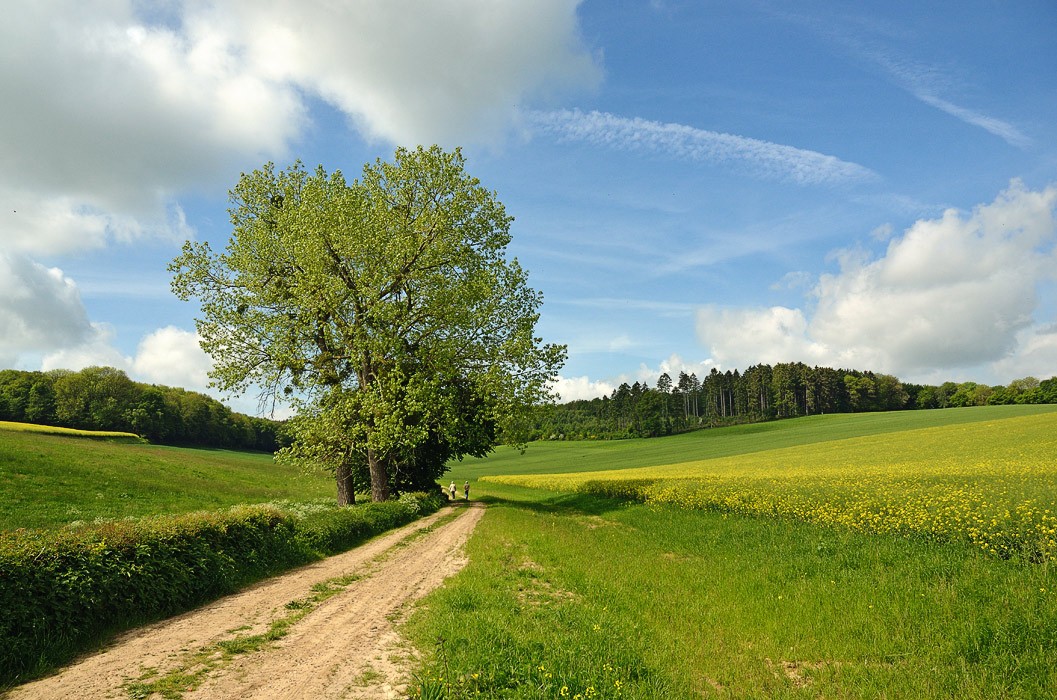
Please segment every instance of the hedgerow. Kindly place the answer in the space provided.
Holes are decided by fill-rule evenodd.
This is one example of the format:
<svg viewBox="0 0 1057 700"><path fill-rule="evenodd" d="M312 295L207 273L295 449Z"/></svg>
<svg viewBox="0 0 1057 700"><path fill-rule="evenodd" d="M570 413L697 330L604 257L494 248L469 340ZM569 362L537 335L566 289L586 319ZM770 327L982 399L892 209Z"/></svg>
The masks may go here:
<svg viewBox="0 0 1057 700"><path fill-rule="evenodd" d="M303 508L291 503L234 507L230 510L100 523L57 531L19 530L0 533L0 648L0 687L22 681L68 658L115 631L192 608L266 576L352 547L372 536L411 521L440 507L440 498L418 493L415 498L343 508L318 506Z"/></svg>

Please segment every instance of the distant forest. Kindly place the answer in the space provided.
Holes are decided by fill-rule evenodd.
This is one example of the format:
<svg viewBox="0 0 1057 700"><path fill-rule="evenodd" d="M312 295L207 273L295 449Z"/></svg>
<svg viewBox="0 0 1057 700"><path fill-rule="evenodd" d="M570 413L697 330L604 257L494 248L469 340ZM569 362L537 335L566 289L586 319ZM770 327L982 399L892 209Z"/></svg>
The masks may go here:
<svg viewBox="0 0 1057 700"><path fill-rule="evenodd" d="M1028 376L1004 386L948 382L938 386L910 384L886 374L784 363L752 366L743 372L714 370L702 379L682 371L675 379L663 373L652 388L647 383L622 384L609 396L540 407L535 416L533 439L613 439L660 436L711 427L819 414L944 408L993 404L1057 403L1057 376L1043 381ZM212 397L188 390L134 382L122 371L107 367L90 367L80 371L54 370L48 372L0 370L0 419L90 430L132 431L157 444L187 445L273 452L290 442L281 422L236 413Z"/></svg>
<svg viewBox="0 0 1057 700"><path fill-rule="evenodd" d="M134 382L123 371L108 367L90 367L80 371L56 370L45 372L10 370L0 370L0 420L32 423L88 430L122 431L136 433L157 444L197 446L273 452L288 442L279 422L234 412L217 400L203 394L182 389Z"/></svg>
<svg viewBox="0 0 1057 700"><path fill-rule="evenodd" d="M1057 403L1057 376L1043 381L1028 376L1004 386L948 382L938 386L904 383L894 376L869 372L808 366L802 363L756 364L743 372L714 370L702 379L682 371L676 379L663 373L653 388L644 383L622 384L610 396L541 407L536 418L535 439L611 439L660 436L708 427L820 414L946 408L982 405Z"/></svg>

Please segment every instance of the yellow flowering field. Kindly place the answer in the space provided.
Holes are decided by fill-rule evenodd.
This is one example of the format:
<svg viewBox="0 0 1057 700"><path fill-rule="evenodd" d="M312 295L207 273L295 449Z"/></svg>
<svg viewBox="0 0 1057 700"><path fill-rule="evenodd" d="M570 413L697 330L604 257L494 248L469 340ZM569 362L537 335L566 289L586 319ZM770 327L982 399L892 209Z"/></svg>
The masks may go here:
<svg viewBox="0 0 1057 700"><path fill-rule="evenodd" d="M109 439L136 442L148 442L137 434L128 432L108 431L94 431L43 425L5 421L0 421L0 430L46 434L74 437L82 437L100 439Z"/></svg>
<svg viewBox="0 0 1057 700"><path fill-rule="evenodd" d="M730 457L601 472L554 474L488 476L484 480L553 490L594 492L652 503L744 514L794 518L821 524L842 526L864 531L967 541L992 555L1042 561L1057 558L1057 414L1047 413L977 423L928 428L763 451Z"/></svg>

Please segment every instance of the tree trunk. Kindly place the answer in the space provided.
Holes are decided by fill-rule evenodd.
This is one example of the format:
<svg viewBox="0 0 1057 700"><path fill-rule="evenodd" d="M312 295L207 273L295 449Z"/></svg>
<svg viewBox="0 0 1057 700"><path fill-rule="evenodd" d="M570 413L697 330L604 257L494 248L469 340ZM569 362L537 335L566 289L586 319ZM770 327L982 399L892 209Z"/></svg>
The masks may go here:
<svg viewBox="0 0 1057 700"><path fill-rule="evenodd" d="M341 463L336 470L337 502L339 506L355 505L355 488L353 482L353 473L351 467L346 463Z"/></svg>
<svg viewBox="0 0 1057 700"><path fill-rule="evenodd" d="M371 495L372 501L377 502L387 501L390 495L390 491L387 474L384 462L379 460L374 450L368 448L367 455L368 463L371 481Z"/></svg>

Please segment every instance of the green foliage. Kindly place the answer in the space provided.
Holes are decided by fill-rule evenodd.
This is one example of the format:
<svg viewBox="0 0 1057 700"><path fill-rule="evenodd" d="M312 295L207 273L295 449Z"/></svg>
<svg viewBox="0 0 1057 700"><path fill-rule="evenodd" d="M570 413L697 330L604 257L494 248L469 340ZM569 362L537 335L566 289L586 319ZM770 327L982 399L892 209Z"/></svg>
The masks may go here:
<svg viewBox="0 0 1057 700"><path fill-rule="evenodd" d="M0 533L0 635L6 642L0 650L0 685L28 677L110 632L135 623L172 614L230 592L251 581L301 563L350 548L372 536L408 522L440 505L436 495L418 494L410 503L390 502L346 508L316 506L304 509L291 505L238 506L227 511L147 518L55 531L17 531Z"/></svg>
<svg viewBox="0 0 1057 700"><path fill-rule="evenodd" d="M357 507L335 508L305 516L298 524L297 539L300 544L311 551L328 554L346 550L379 532L397 527L409 521L411 516L423 515L438 510L441 504L440 498L432 494L420 494L403 494L400 500L365 504Z"/></svg>
<svg viewBox="0 0 1057 700"><path fill-rule="evenodd" d="M0 421L25 422L90 431L131 432L157 444L188 445L257 450L273 452L288 442L279 422L235 413L218 401L206 395L181 389L133 382L122 371L107 367L89 367L77 372L58 370L43 373L0 369Z"/></svg>
<svg viewBox="0 0 1057 700"><path fill-rule="evenodd" d="M374 500L385 500L403 485L393 475L426 471L403 481L419 488L441 473L446 458L486 452L495 439L494 430L479 431L478 426L500 426L517 441L521 413L548 395L547 384L566 356L564 347L543 344L533 335L543 297L527 285L527 273L506 256L511 218L496 197L466 172L462 153L433 148L397 149L393 162L367 164L359 181L347 182L341 172L307 171L299 162L282 171L270 164L241 177L231 194L233 234L225 251L217 254L205 243L188 243L171 266L173 291L182 299L198 298L202 307L197 329L215 363L211 375L223 390L243 390L252 382L274 396L287 396L305 410L295 427L300 448L294 458L317 457L338 474L341 485L360 464L366 464ZM428 460L414 453L430 443L436 448Z"/></svg>
<svg viewBox="0 0 1057 700"><path fill-rule="evenodd" d="M802 363L780 363L773 366L764 364L722 373L714 369L702 379L681 372L676 384L666 372L659 378L655 389L644 383L622 384L610 396L538 408L533 420L532 437L543 440L594 439L620 439L661 436L704 428L824 414L873 412L1011 404L1034 404L1057 403L1057 377L1042 382L1030 377L1012 381L1008 387L991 387L970 382L961 384L947 383L939 387L905 384L889 374L807 366Z"/></svg>

